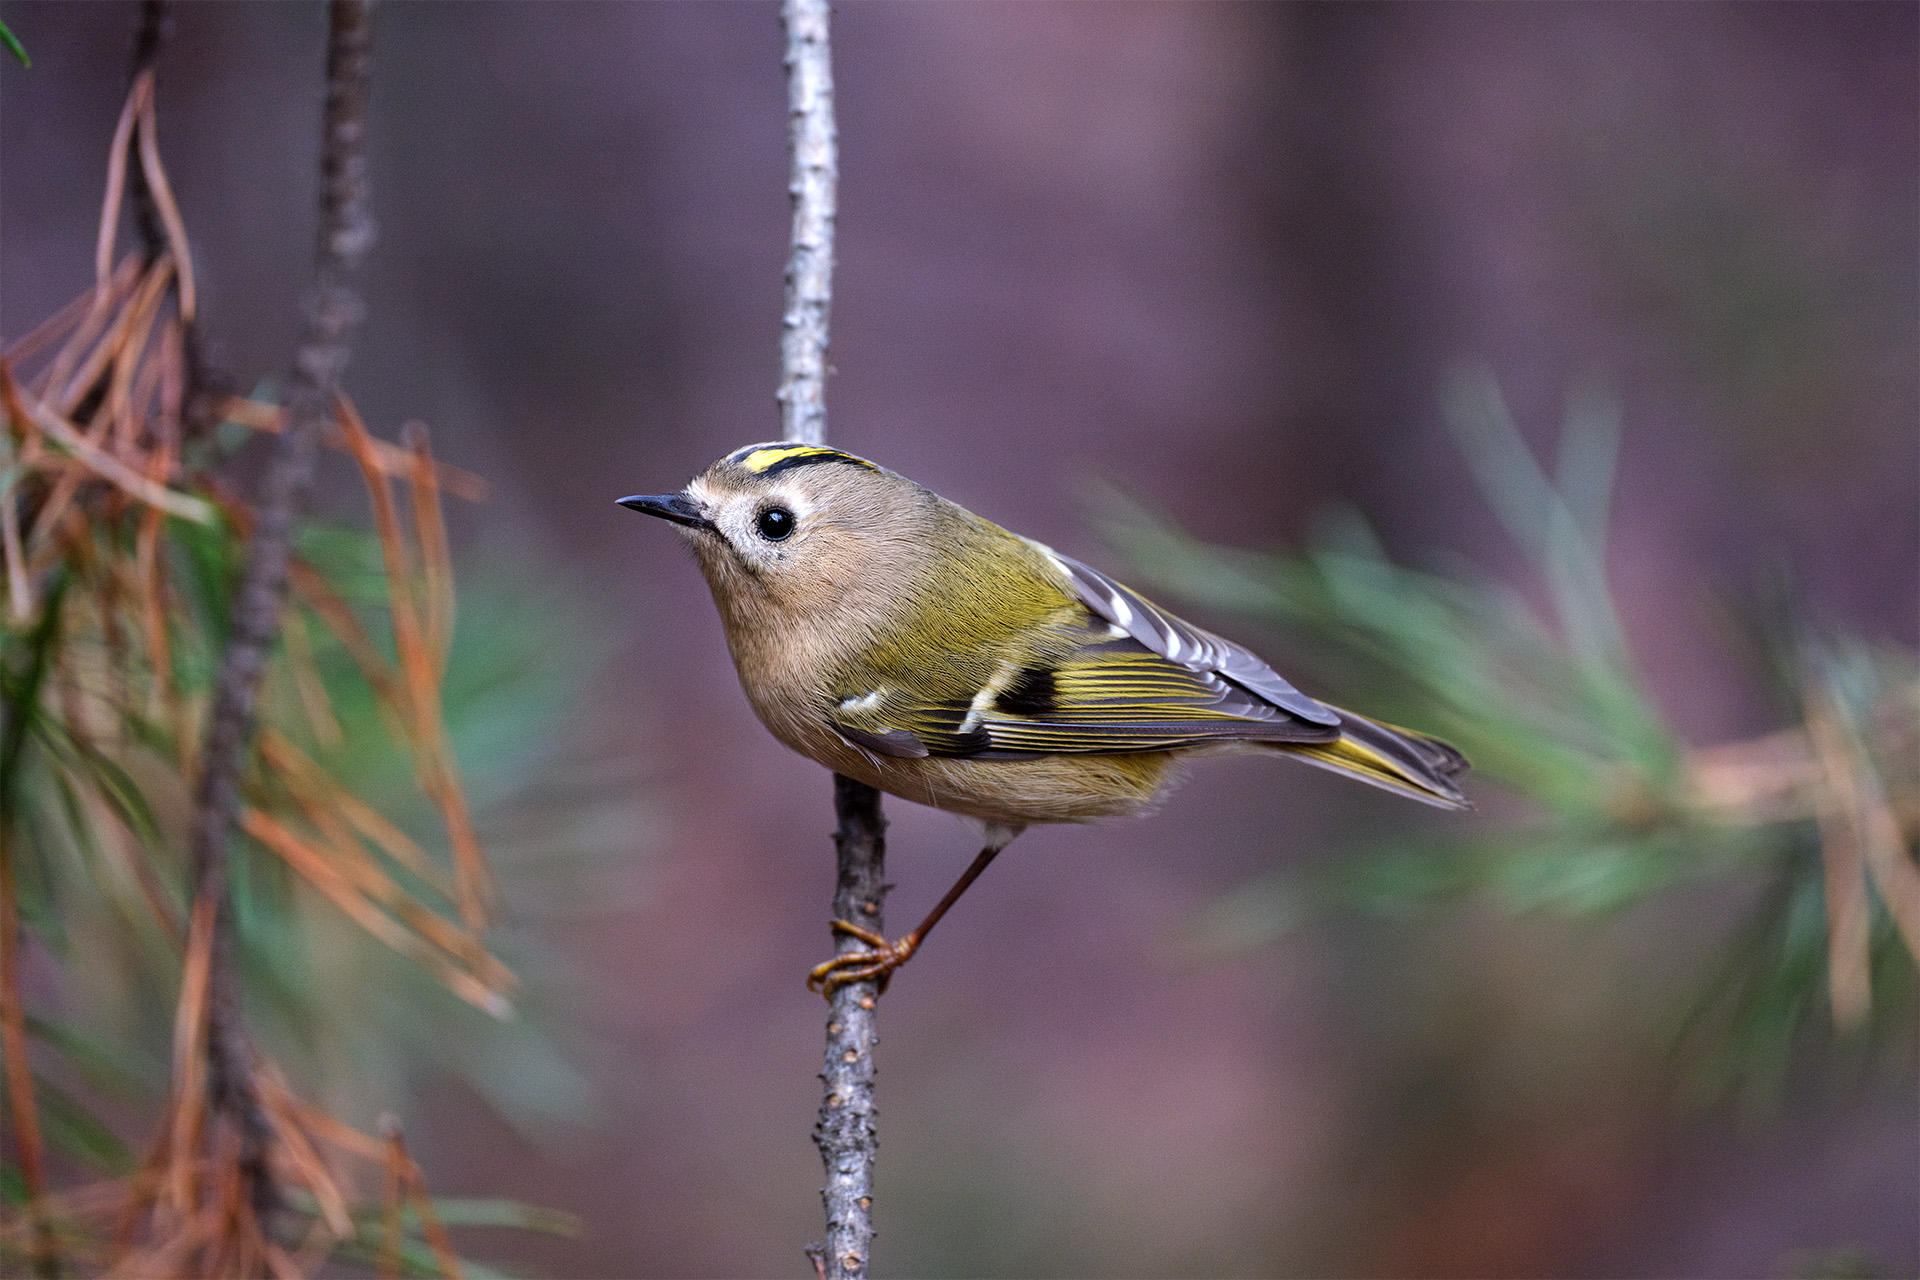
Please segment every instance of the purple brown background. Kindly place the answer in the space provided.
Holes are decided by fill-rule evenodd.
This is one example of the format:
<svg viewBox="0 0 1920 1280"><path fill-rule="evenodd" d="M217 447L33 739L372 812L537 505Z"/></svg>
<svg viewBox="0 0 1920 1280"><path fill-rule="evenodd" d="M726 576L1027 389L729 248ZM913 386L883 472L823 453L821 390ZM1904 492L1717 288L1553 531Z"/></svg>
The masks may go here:
<svg viewBox="0 0 1920 1280"><path fill-rule="evenodd" d="M1912 646L1920 568L1916 378L1916 7L1912 5L843 4L834 33L842 170L831 436L1020 531L1125 573L1091 530L1087 480L1120 480L1205 537L1259 548L1294 545L1323 503L1355 503L1408 562L1461 557L1518 581L1525 576L1445 441L1436 390L1456 361L1487 361L1536 444L1546 447L1572 384L1605 378L1626 410L1612 577L1643 674L1684 737L1701 745L1774 728L1724 604L1784 564L1809 615ZM571 979L549 1018L594 1095L578 1124L515 1126L455 1082L429 1076L404 1106L436 1190L514 1196L586 1215L579 1241L476 1240L473 1250L565 1276L801 1274L818 1215L811 1141L822 1008L799 975L827 951L829 785L766 736L739 695L703 585L676 537L613 506L623 493L671 489L724 450L778 434L772 392L787 209L779 22L771 4L393 4L377 10L372 159L380 233L349 387L378 428L424 417L442 455L491 479L491 501L456 518L469 557L512 554L592 601L614 636L569 730L581 754L637 763L637 821L587 903L521 921ZM1404 820L1389 801L1309 770L1223 761L1144 823L1031 833L986 878L885 1002L878 1267L898 1274L1764 1275L1851 1250L1888 1275L1920 1268L1920 1114L1911 1085L1795 1090L1757 1121L1677 1106L1652 1035L1670 977L1708 952L1731 916L1724 900L1681 894L1612 922L1505 917L1489 906L1354 935L1318 928L1255 956L1200 964L1178 944L1195 910L1262 869L1330 856L1341 833ZM179 4L160 76L161 139L195 245L210 355L245 382L286 368L310 252L324 14L320 4ZM0 10L36 61L0 68L0 335L12 337L87 284L105 151L120 104L135 5L7 3ZM952 819L893 804L894 917L915 917L972 851Z"/></svg>

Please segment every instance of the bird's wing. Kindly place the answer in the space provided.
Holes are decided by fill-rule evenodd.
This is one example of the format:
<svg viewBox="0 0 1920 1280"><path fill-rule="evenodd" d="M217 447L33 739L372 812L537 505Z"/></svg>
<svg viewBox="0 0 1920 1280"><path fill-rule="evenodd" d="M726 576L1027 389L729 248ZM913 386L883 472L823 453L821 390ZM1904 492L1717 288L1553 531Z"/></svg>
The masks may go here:
<svg viewBox="0 0 1920 1280"><path fill-rule="evenodd" d="M1329 725L1305 718L1217 670L1179 662L1090 610L1074 609L1077 618L1054 629L1045 651L1009 657L964 696L928 699L891 685L845 692L828 711L828 723L844 739L876 754L897 757L933 756L1007 759L1045 755L1152 751L1222 740L1259 740L1280 743L1329 743L1340 737L1339 721ZM1293 694L1311 708L1320 705Z"/></svg>
<svg viewBox="0 0 1920 1280"><path fill-rule="evenodd" d="M1076 595L1092 612L1123 630L1146 648L1179 665L1199 671L1217 673L1268 702L1310 723L1336 727L1342 722L1339 712L1301 693L1250 650L1178 618L1112 578L1042 544L1032 543L1067 579Z"/></svg>

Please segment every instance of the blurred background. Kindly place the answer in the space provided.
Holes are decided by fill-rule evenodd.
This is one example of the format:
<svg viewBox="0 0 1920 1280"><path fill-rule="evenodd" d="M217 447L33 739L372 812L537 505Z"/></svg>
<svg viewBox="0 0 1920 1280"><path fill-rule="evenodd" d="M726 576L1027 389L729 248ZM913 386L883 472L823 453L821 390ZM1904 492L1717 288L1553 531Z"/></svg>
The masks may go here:
<svg viewBox="0 0 1920 1280"><path fill-rule="evenodd" d="M1202 540L1258 550L1296 550L1330 509L1361 512L1394 561L1540 588L1448 437L1441 390L1460 361L1483 363L1542 454L1580 386L1610 387L1623 422L1609 551L1614 602L1645 690L1683 743L1705 747L1782 727L1740 612L1782 582L1800 618L1911 652L1920 604L1920 394L1916 394L1920 11L1911 5L849 4L835 13L841 180L829 437L1017 530L1126 577L1135 570L1100 534L1115 483ZM515 1197L583 1215L577 1239L485 1235L471 1251L553 1276L802 1274L819 1225L814 1119L823 1009L801 978L830 949L830 784L758 727L738 690L704 585L677 537L612 505L621 494L673 489L720 453L779 432L772 395L788 210L780 27L773 4L392 3L376 11L372 165L379 229L348 386L376 430L424 418L441 457L488 478L488 500L450 511L461 569L509 583L463 597L462 629L555 618L540 741L466 742L470 775L535 759L567 784L485 815L538 1036L409 1057L348 1108L399 1110L436 1192ZM1483 782L1474 817L1432 814L1310 769L1233 760L1207 766L1152 819L1119 827L1033 830L976 888L883 1004L877 1269L904 1275L1907 1275L1920 1269L1920 1114L1909 1053L1890 1070L1792 1072L1764 1108L1683 1096L1669 1026L1752 897L1738 882L1686 886L1609 914L1516 913L1474 895L1396 920L1327 919L1227 955L1191 945L1194 923L1226 894L1273 869L1324 867L1360 838L1440 839L1450 824L1524 821L1526 802ZM160 138L195 250L207 357L245 388L286 370L310 267L324 26L320 4L179 4L158 74ZM137 4L0 4L34 65L0 67L0 336L13 339L88 285L105 155L124 94ZM891 804L892 920L915 920L974 852L961 823ZM1169 600L1294 670L1256 622ZM357 519L358 488L333 458L317 505Z"/></svg>

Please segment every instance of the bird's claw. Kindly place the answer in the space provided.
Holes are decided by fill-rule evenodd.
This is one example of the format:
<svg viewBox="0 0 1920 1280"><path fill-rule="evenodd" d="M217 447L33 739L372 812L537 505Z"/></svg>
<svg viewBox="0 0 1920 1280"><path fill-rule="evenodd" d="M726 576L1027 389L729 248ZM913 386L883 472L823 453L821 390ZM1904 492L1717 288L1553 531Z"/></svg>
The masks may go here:
<svg viewBox="0 0 1920 1280"><path fill-rule="evenodd" d="M808 975L808 987L830 999L840 987L863 981L878 980L880 990L884 991L892 972L907 961L916 949L917 941L911 934L893 942L856 924L836 919L830 922L833 930L867 944L867 949L844 952L813 968Z"/></svg>

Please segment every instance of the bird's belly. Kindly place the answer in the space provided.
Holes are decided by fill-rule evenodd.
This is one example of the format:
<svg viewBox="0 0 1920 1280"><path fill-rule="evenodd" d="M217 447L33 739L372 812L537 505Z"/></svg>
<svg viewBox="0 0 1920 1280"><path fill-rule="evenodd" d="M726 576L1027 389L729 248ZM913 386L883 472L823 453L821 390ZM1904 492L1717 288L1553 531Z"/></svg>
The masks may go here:
<svg viewBox="0 0 1920 1280"><path fill-rule="evenodd" d="M959 757L885 758L851 745L825 726L762 715L767 726L784 744L831 769L904 799L973 818L1015 826L1036 823L1080 822L1135 815L1151 807L1176 780L1175 753L1163 752L1035 756L1030 758L975 760Z"/></svg>

